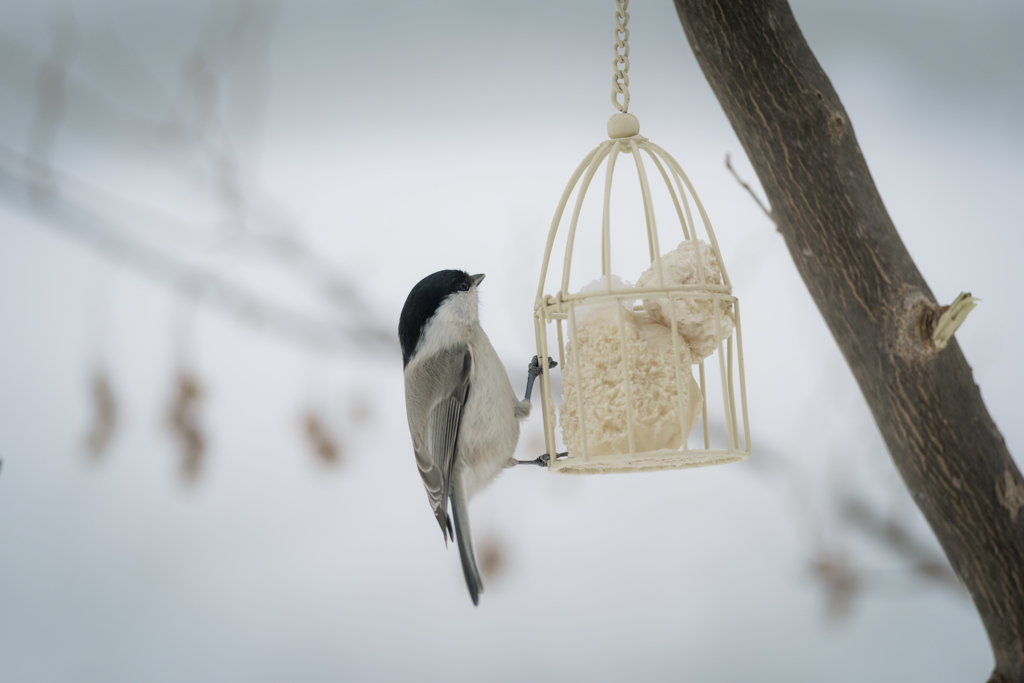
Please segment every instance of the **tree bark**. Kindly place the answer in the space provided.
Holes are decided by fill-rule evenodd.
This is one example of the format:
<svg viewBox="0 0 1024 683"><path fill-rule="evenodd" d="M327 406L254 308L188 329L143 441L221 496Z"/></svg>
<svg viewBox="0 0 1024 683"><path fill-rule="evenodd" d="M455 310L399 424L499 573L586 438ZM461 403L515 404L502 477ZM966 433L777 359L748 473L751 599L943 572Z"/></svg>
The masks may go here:
<svg viewBox="0 0 1024 683"><path fill-rule="evenodd" d="M756 171L793 260L859 384L897 469L971 596L990 639L996 663L991 681L1024 681L1024 525L1022 477L985 406L971 370L955 340L940 352L931 342L932 325L942 311L903 244L881 200L841 102L804 39L786 0L674 0L685 33L700 65Z"/></svg>

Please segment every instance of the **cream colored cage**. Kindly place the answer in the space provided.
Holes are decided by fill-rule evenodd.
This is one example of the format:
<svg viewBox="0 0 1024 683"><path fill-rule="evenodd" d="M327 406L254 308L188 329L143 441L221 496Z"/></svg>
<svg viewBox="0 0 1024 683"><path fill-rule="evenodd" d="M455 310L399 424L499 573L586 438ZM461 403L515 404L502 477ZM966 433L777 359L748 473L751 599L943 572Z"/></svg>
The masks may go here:
<svg viewBox="0 0 1024 683"><path fill-rule="evenodd" d="M625 112L614 115L608 123L609 138L588 154L570 178L555 212L545 249L535 307L537 352L544 365L540 383L548 467L553 471L584 474L673 469L736 462L750 455L739 307L711 223L688 177L670 154L639 134L638 119ZM637 171L642 200L651 267L634 287L613 280L610 211L613 177L621 154ZM601 239L600 286L573 293L568 289L580 216L588 189L604 164L603 210L600 230L580 231L581 238ZM668 242L670 253L663 254L647 170L664 182L671 200L672 232L682 240ZM552 253L565 211L575 191L576 198L567 229L565 254L557 293L546 293ZM552 372L560 372L565 403L557 410L552 391ZM557 341L558 368L548 368L550 327ZM555 426L560 424L568 450L558 458ZM709 405L707 397L714 382L721 405ZM718 359L707 368L705 360L716 354ZM586 344L601 347L588 352ZM618 355L609 362L609 351Z"/></svg>

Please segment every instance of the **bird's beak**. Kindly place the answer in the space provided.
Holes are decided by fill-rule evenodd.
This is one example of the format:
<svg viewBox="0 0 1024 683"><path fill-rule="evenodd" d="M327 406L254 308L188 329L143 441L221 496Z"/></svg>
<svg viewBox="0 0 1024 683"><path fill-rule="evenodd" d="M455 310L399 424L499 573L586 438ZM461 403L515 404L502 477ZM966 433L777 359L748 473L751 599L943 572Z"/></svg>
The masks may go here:
<svg viewBox="0 0 1024 683"><path fill-rule="evenodd" d="M475 286L479 286L484 279L486 275L482 273L480 274L472 275L471 277L473 280Z"/></svg>

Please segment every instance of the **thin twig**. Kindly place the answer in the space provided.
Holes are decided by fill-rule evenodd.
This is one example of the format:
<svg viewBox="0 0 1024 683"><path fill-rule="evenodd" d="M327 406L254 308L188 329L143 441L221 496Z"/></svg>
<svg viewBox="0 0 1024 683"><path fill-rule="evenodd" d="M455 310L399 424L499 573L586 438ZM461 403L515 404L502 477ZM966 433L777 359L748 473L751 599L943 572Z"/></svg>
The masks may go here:
<svg viewBox="0 0 1024 683"><path fill-rule="evenodd" d="M964 596L965 592L955 573L944 556L932 550L919 540L913 537L908 530L894 519L886 518L859 499L848 497L838 503L844 520L861 531L900 558L910 562L912 570L919 576L951 590L960 596Z"/></svg>
<svg viewBox="0 0 1024 683"><path fill-rule="evenodd" d="M18 209L63 234L72 237L125 264L140 273L170 286L183 295L317 351L326 352L350 351L354 346L383 353L394 352L397 343L390 329L378 323L347 312L341 316L346 321L328 322L267 300L238 285L226 281L215 273L192 264L134 238L98 213L59 194L47 181L47 176L40 178L26 172L24 164L14 163L10 156L0 154L0 204Z"/></svg>
<svg viewBox="0 0 1024 683"><path fill-rule="evenodd" d="M725 164L727 168L736 180L750 195L770 220L777 225L777 221L771 210L766 207L747 182L743 181L734 169L731 164L730 154L726 153Z"/></svg>

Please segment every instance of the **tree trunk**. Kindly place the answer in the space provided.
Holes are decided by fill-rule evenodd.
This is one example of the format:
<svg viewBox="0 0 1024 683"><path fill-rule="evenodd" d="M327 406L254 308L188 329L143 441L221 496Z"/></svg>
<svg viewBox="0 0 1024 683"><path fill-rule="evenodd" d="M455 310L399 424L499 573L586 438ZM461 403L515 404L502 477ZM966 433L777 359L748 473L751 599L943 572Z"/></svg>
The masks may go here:
<svg viewBox="0 0 1024 683"><path fill-rule="evenodd" d="M674 0L680 19L697 59L753 165L770 202L773 215L797 267L860 386L896 466L974 602L990 640L996 661L992 681L1024 681L1024 526L1022 478L984 404L970 368L955 341L940 351L931 343L932 328L941 311L897 233L874 184L844 108L803 37L786 0Z"/></svg>

